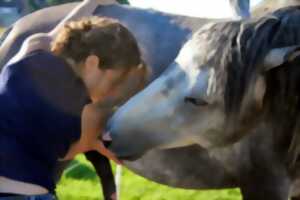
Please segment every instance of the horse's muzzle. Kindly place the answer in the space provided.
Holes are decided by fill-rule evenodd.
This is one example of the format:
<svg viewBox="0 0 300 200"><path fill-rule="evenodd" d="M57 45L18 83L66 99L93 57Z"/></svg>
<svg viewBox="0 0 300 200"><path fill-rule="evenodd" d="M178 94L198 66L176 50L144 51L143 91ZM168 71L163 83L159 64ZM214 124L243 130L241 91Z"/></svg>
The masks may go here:
<svg viewBox="0 0 300 200"><path fill-rule="evenodd" d="M112 140L112 139L109 132L105 132L102 137L102 141L103 141L105 147L108 148L109 148L110 144L111 146Z"/></svg>

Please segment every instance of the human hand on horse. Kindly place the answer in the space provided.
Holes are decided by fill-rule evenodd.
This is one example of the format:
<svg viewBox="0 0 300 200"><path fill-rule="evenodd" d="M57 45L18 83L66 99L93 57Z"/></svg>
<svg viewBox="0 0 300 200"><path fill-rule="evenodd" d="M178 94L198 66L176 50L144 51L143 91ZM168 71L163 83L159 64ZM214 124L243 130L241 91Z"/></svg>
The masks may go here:
<svg viewBox="0 0 300 200"><path fill-rule="evenodd" d="M71 146L68 152L62 160L70 160L74 158L78 154L91 151L96 151L101 154L112 160L118 164L123 164L112 152L106 148L102 139L102 133L105 126L107 120L111 115L113 111L113 106L110 102L106 101L101 101L103 102L92 103L85 106L82 113L82 131L80 139L75 143Z"/></svg>

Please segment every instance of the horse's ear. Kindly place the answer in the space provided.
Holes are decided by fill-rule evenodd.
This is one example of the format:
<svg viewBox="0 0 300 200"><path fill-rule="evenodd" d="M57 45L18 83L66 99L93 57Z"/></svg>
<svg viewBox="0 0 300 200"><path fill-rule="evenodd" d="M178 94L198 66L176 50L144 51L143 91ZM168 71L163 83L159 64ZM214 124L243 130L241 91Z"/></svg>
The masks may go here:
<svg viewBox="0 0 300 200"><path fill-rule="evenodd" d="M277 67L281 66L282 64L294 61L297 57L300 57L300 48L299 44L294 46L290 46L282 48L278 48L270 50L268 54L266 56L264 60L262 74L258 74L254 82L252 90L253 91L252 95L253 95L258 106L262 106L264 97L266 90L267 87L265 78L263 74L266 72Z"/></svg>
<svg viewBox="0 0 300 200"><path fill-rule="evenodd" d="M264 70L262 71L267 71L277 67L281 65L286 62L292 62L296 57L300 56L300 46L298 45L294 45L296 46L291 46L280 48L276 48L269 51L264 60Z"/></svg>

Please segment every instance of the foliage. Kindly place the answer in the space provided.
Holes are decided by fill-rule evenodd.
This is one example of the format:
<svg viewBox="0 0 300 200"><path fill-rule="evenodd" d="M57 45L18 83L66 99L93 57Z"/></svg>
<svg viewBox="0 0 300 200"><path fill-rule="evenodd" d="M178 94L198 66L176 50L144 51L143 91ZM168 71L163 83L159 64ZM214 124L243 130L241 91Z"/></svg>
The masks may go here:
<svg viewBox="0 0 300 200"><path fill-rule="evenodd" d="M118 0L119 3L124 4L129 4L128 0Z"/></svg>
<svg viewBox="0 0 300 200"><path fill-rule="evenodd" d="M241 200L240 192L236 189L232 190L212 190L206 191L188 190L171 188L152 182L134 174L128 170L124 169L122 174L121 191L121 199L124 200ZM57 192L60 200L100 200L101 195L99 182L93 168L89 162L85 160L83 156L79 156L76 161L72 162L70 167L65 172L57 188Z"/></svg>

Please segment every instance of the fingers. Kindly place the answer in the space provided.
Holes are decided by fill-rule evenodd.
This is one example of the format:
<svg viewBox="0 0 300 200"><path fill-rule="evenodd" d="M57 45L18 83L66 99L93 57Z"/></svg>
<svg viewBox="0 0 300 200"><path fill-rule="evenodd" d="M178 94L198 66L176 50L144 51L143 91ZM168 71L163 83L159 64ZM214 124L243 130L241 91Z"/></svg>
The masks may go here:
<svg viewBox="0 0 300 200"><path fill-rule="evenodd" d="M105 156L111 160L112 160L118 164L121 165L123 164L122 161L121 161L110 151L105 147L102 141L98 141L96 146L96 150L101 154Z"/></svg>

